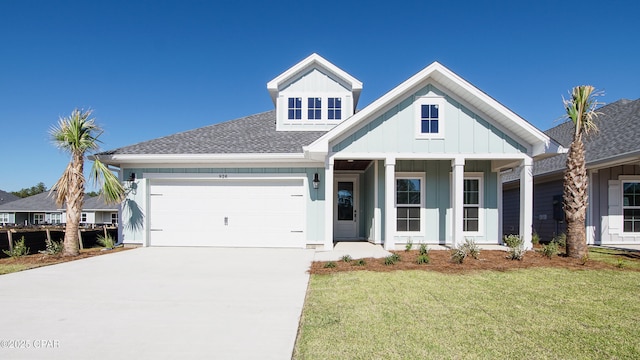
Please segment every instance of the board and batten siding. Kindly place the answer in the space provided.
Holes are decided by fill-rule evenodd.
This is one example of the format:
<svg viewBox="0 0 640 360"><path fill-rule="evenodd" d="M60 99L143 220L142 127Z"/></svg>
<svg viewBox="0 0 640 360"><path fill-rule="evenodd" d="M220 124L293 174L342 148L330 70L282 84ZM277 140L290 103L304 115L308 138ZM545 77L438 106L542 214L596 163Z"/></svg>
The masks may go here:
<svg viewBox="0 0 640 360"><path fill-rule="evenodd" d="M594 206L593 210L596 238L596 244L636 244L640 243L640 234L622 233L622 190L621 183L625 177L640 177L640 165L622 165L601 169L592 175L592 180L598 188L597 195L597 199L594 195L590 202L590 206Z"/></svg>
<svg viewBox="0 0 640 360"><path fill-rule="evenodd" d="M394 106L388 109L381 115L357 129L344 139L332 146L332 152L353 153L379 152L394 153L430 153L453 154L475 153L490 154L494 153L511 154L526 152L526 148L493 125L432 85L428 85ZM445 108L441 110L444 129L444 139L416 139L415 133L416 123L414 101L423 96L441 96L446 99Z"/></svg>
<svg viewBox="0 0 640 360"><path fill-rule="evenodd" d="M306 197L306 244L311 245L324 243L324 212L325 196L323 183L326 179L323 168L124 168L123 173L123 179L128 179L132 173L136 173L135 190L130 192L121 212L120 227L122 231L121 238L125 243L138 244L144 244L145 221L144 217L148 208L148 192L149 184L148 179L142 178L143 174L225 174L289 174L307 177L308 190ZM321 184L318 189L313 189L312 183L315 173L318 173Z"/></svg>

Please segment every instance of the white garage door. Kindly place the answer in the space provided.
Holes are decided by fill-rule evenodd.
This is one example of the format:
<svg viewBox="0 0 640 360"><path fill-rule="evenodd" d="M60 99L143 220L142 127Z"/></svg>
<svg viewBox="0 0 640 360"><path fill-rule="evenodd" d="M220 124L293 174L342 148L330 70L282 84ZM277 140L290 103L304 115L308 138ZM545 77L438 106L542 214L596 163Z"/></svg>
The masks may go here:
<svg viewBox="0 0 640 360"><path fill-rule="evenodd" d="M304 233L305 205L302 179L196 180L154 180L150 182L150 203L149 220L150 226L149 241L151 246L220 246L243 247L304 247Z"/></svg>

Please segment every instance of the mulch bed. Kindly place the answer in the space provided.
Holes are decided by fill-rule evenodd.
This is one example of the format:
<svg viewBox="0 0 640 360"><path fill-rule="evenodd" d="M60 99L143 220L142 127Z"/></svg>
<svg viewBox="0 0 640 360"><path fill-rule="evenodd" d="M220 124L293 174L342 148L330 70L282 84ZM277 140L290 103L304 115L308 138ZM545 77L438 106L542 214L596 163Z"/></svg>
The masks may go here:
<svg viewBox="0 0 640 360"><path fill-rule="evenodd" d="M81 250L80 254L76 256L64 257L60 254L53 255L41 254L42 253L33 254L12 258L6 258L0 259L0 264L15 264L28 265L32 268L36 267L49 265L76 260L123 251L124 251L130 248L117 247L111 250L104 250L104 248L92 248Z"/></svg>
<svg viewBox="0 0 640 360"><path fill-rule="evenodd" d="M464 273L487 270L504 271L515 269L521 269L543 267L553 267L577 270L602 269L620 269L614 265L592 260L588 260L585 264L579 259L571 258L561 255L548 258L536 251L528 251L522 260L512 260L507 258L507 252L496 250L482 250L478 259L467 257L461 265L450 261L451 253L447 250L433 250L429 252L430 263L418 265L416 261L418 254L417 250L392 252L401 256L401 260L393 265L384 265L384 259L367 258L363 266L355 265L355 261L346 262L339 260L335 262L335 268L325 268L326 261L314 261L309 271L312 274L327 274L346 271L360 271L364 270L382 272L402 270L416 270L435 271L443 273Z"/></svg>

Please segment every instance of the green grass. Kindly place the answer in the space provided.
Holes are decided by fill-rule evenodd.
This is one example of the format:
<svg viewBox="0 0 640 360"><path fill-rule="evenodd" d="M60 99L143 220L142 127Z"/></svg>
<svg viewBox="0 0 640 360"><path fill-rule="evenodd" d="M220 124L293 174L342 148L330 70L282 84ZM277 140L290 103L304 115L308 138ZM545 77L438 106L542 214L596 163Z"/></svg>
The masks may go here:
<svg viewBox="0 0 640 360"><path fill-rule="evenodd" d="M617 266L618 267L621 261L624 268L635 269L640 269L640 253L638 252L628 251L597 247L589 248L589 256L590 260L600 261Z"/></svg>
<svg viewBox="0 0 640 360"><path fill-rule="evenodd" d="M35 265L19 264L0 264L0 275L16 272L21 271L35 267L33 266Z"/></svg>
<svg viewBox="0 0 640 360"><path fill-rule="evenodd" d="M484 272L462 275L450 275L426 271L400 271L387 273L351 272L312 276L304 309L294 355L295 359L415 359L424 358L491 359L605 359L640 358L640 322L636 320L640 310L640 272L611 270L595 271L574 271L550 268L500 272Z"/></svg>

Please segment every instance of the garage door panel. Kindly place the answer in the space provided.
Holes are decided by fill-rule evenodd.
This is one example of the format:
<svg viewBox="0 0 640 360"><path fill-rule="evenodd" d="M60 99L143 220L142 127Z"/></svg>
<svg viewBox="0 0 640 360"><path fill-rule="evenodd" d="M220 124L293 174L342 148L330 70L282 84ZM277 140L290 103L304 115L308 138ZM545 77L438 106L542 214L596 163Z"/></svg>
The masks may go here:
<svg viewBox="0 0 640 360"><path fill-rule="evenodd" d="M156 246L203 246L300 247L304 246L304 208L303 183L302 179L272 180L257 180L194 181L152 180L150 194L150 244Z"/></svg>

